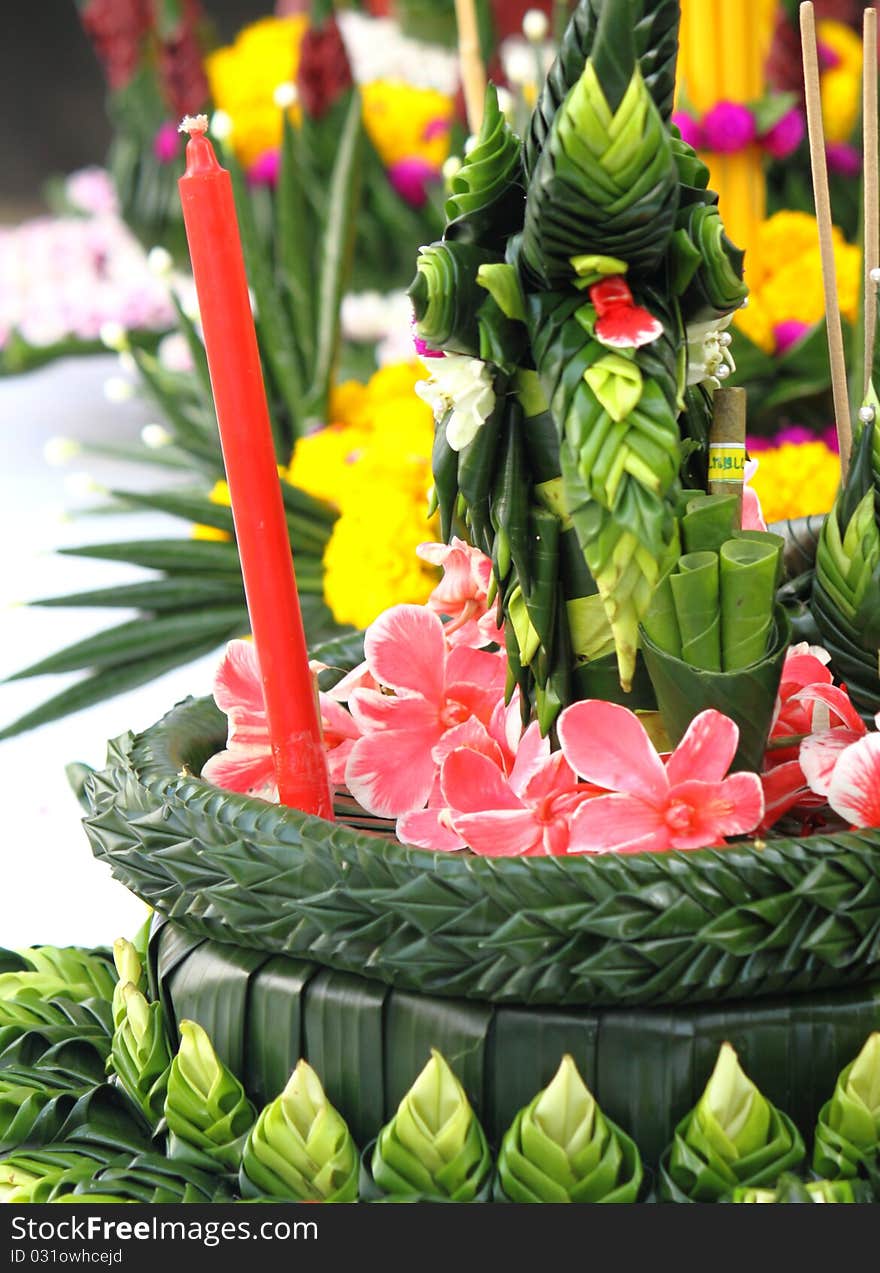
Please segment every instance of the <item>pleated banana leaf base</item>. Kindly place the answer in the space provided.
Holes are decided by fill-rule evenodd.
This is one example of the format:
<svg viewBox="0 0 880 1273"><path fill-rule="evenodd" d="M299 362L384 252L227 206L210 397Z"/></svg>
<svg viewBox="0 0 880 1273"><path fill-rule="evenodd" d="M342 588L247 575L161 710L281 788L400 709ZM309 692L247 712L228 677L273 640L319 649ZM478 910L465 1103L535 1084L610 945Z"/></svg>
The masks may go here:
<svg viewBox="0 0 880 1273"><path fill-rule="evenodd" d="M330 1097L348 1121L357 1144L363 1149L389 1118L435 1047L441 1050L461 1080L491 1142L496 1146L519 1109L550 1081L564 1054L570 1052L606 1114L634 1138L647 1164L654 1168L680 1120L696 1102L712 1070L721 1042L732 1042L747 1072L769 1099L791 1116L809 1145L819 1110L833 1090L837 1076L880 1023L880 980L857 987L729 1002L651 1008L521 1007L410 993L355 974L334 971L312 962L215 942L159 920L155 926L150 947L151 977L175 1030L182 1019L195 1019L208 1031L220 1056L241 1079L258 1107L280 1092L298 1058L304 1056L320 1075Z"/></svg>

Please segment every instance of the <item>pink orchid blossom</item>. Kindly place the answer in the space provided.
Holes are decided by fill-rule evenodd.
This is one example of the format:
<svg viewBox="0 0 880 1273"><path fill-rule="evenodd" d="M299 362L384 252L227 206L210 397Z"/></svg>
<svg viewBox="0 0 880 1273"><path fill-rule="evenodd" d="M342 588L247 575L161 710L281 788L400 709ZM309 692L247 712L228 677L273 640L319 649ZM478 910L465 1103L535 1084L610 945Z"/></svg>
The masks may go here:
<svg viewBox="0 0 880 1273"><path fill-rule="evenodd" d="M855 828L880 827L880 734L872 732L846 748L840 756L835 765L828 795L828 801L832 809ZM880 713L874 722L880 729Z"/></svg>
<svg viewBox="0 0 880 1273"><path fill-rule="evenodd" d="M767 531L767 525L763 516L763 512L758 494L750 482L758 470L758 462L754 460L748 460L745 466L741 529Z"/></svg>
<svg viewBox="0 0 880 1273"><path fill-rule="evenodd" d="M219 787L277 802L278 796L270 738L256 648L251 641L233 640L229 644L215 676L213 691L216 704L228 717L229 729L226 749L207 760L201 777ZM345 766L350 752L360 732L350 715L330 695L321 693L319 697L323 732L331 783L343 786Z"/></svg>
<svg viewBox="0 0 880 1273"><path fill-rule="evenodd" d="M437 752L447 732L474 717L487 726L502 695L507 674L504 656L463 646L448 649L441 620L429 608L412 605L396 605L381 615L365 633L366 667L378 683L393 694L371 689L355 689L349 700L349 710L362 735L353 745L346 768L346 781L351 793L365 809L379 816L397 817L425 806L433 788L442 754Z"/></svg>
<svg viewBox="0 0 880 1273"><path fill-rule="evenodd" d="M567 707L558 720L558 734L565 757L581 777L610 793L582 802L573 816L569 853L633 852L695 849L722 844L727 836L745 834L755 829L763 817L764 801L760 778L752 773L727 774L737 748L739 732L734 722L712 708L699 714L664 765L637 716L626 707L598 700L590 700Z"/></svg>
<svg viewBox="0 0 880 1273"><path fill-rule="evenodd" d="M813 732L800 743L799 761L806 781L810 789L819 796L829 797L835 772L843 752L866 735L867 727L852 704L846 691L832 685L812 685L803 690L796 698L808 708L813 705L811 723Z"/></svg>
<svg viewBox="0 0 880 1273"><path fill-rule="evenodd" d="M494 610L489 609L488 594L492 573L491 561L487 556L456 536L449 545L438 543L423 543L416 550L419 558L443 569L444 576L426 603L433 612L449 619L444 628L444 635L450 645L467 645L478 649L493 643L503 645L505 635L497 623Z"/></svg>

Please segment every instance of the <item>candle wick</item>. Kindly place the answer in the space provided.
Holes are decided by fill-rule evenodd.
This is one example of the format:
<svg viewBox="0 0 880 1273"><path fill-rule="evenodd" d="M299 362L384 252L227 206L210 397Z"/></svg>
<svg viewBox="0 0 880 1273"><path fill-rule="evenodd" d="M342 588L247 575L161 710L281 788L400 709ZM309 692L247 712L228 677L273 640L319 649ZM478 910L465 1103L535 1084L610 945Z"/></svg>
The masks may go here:
<svg viewBox="0 0 880 1273"><path fill-rule="evenodd" d="M185 133L191 136L202 136L207 132L209 124L208 117L206 114L193 115L186 115L181 121L178 127L178 132Z"/></svg>

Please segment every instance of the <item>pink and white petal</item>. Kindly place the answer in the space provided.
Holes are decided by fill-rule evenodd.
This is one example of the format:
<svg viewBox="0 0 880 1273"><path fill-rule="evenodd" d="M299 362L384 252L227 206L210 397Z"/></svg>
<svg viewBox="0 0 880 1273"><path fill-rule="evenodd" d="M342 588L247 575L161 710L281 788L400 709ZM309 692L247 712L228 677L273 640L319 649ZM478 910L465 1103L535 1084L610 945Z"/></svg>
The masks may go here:
<svg viewBox="0 0 880 1273"><path fill-rule="evenodd" d="M762 774L761 781L764 795L765 811L760 830L767 831L787 812L803 803L805 797L811 795L798 759L794 759L783 763Z"/></svg>
<svg viewBox="0 0 880 1273"><path fill-rule="evenodd" d="M690 778L696 778L709 782L719 782L726 776L735 755L739 739L739 727L728 717L713 709L709 709L696 716L668 760L666 766L666 772L671 787Z"/></svg>
<svg viewBox="0 0 880 1273"><path fill-rule="evenodd" d="M758 828L764 815L764 800L763 789L759 775L751 773L737 773L720 782L706 782L695 779L678 784L670 792L670 810L677 804L689 807L691 812L689 826L680 828L670 827L670 839L675 848L690 849L713 845L729 836L746 834Z"/></svg>
<svg viewBox="0 0 880 1273"><path fill-rule="evenodd" d="M833 684L833 676L825 661L814 651L820 647L808 647L805 642L795 647L791 647L787 653L783 668L781 683L784 698L789 696L795 687L801 688L816 684Z"/></svg>
<svg viewBox="0 0 880 1273"><path fill-rule="evenodd" d="M624 792L662 806L667 800L669 785L666 771L642 724L634 713L622 706L600 700L586 700L566 708L559 718L557 729L562 750L573 769L590 783L610 791Z"/></svg>
<svg viewBox="0 0 880 1273"><path fill-rule="evenodd" d="M840 757L846 749L864 736L864 730L857 732L851 729L840 727L813 734L800 743L799 762L809 788L815 793L828 798L835 768Z"/></svg>
<svg viewBox="0 0 880 1273"><path fill-rule="evenodd" d="M465 842L446 822L450 812L440 807L435 807L408 813L398 819L396 829L397 837L402 843L433 851L455 851L466 847Z"/></svg>
<svg viewBox="0 0 880 1273"><path fill-rule="evenodd" d="M379 686L369 670L366 660L347 673L330 689L324 692L326 696L338 702L347 702L354 691L360 689L369 689L378 690Z"/></svg>
<svg viewBox="0 0 880 1273"><path fill-rule="evenodd" d="M443 728L440 722L437 704L419 696L398 697L373 690L358 690L353 693L348 705L349 711L356 726L363 733L382 733L389 730L399 732L403 730L424 736L426 746L431 747L442 734Z"/></svg>
<svg viewBox="0 0 880 1273"><path fill-rule="evenodd" d="M742 523L742 530L753 530L766 531L767 527L758 493L751 484L747 474L743 489Z"/></svg>
<svg viewBox="0 0 880 1273"><path fill-rule="evenodd" d="M408 812L424 807L430 795L436 772L429 748L415 746L413 734L390 731L367 735L354 742L345 770L345 783L353 796L367 811L379 816L396 818Z"/></svg>
<svg viewBox="0 0 880 1273"><path fill-rule="evenodd" d="M448 755L457 748L466 747L489 758L502 772L506 771L505 760L501 747L491 736L485 725L474 716L466 721L447 730L436 743L432 751L432 755L435 765L441 766Z"/></svg>
<svg viewBox="0 0 880 1273"><path fill-rule="evenodd" d="M365 637L365 656L369 670L379 683L397 691L406 691L439 702L444 695L446 648L442 623L435 613L423 606L399 604L382 613L368 628Z"/></svg>
<svg viewBox="0 0 880 1273"><path fill-rule="evenodd" d="M452 825L475 854L490 857L511 857L529 855L541 846L542 830L529 811L523 809L511 810L487 810L477 813L452 813Z"/></svg>
<svg viewBox="0 0 880 1273"><path fill-rule="evenodd" d="M228 643L223 657L216 671L213 686L213 695L218 707L225 712L235 709L265 715L265 706L257 654L253 642L236 638Z"/></svg>
<svg viewBox="0 0 880 1273"><path fill-rule="evenodd" d="M504 690L507 673L507 660L503 652L492 652L464 646L457 646L449 652L447 664L447 685L450 696L458 697L461 689L467 686L478 688L485 692L493 692L493 702Z"/></svg>
<svg viewBox="0 0 880 1273"><path fill-rule="evenodd" d="M823 732L836 727L836 723L830 719L833 713L839 722L860 737L867 733L867 728L852 703L845 689L826 684L811 684L793 696L793 700L805 704L815 704L812 714L812 726L814 732ZM827 710L821 712L820 705Z"/></svg>
<svg viewBox="0 0 880 1273"><path fill-rule="evenodd" d="M858 741L845 751L836 765L827 802L835 812L856 827L880 827L880 734L871 733Z"/></svg>
<svg viewBox="0 0 880 1273"><path fill-rule="evenodd" d="M321 718L325 742L329 746L335 745L335 740L359 737L361 732L351 715L337 702L330 698L322 692L319 696Z"/></svg>
<svg viewBox="0 0 880 1273"><path fill-rule="evenodd" d="M534 770L519 793L524 803L533 807L544 804L548 800L566 795L576 788L576 776L561 752L554 752L541 765Z"/></svg>
<svg viewBox="0 0 880 1273"><path fill-rule="evenodd" d="M448 755L444 761L441 770L441 788L445 803L457 812L478 814L487 810L523 810L523 804L512 790L501 768L485 755L467 748L459 748Z"/></svg>
<svg viewBox="0 0 880 1273"><path fill-rule="evenodd" d="M347 765L349 757L354 745L354 739L347 739L327 749L327 755L328 771L331 784L335 787L345 787Z"/></svg>
<svg viewBox="0 0 880 1273"><path fill-rule="evenodd" d="M662 810L632 795L621 793L614 793L585 800L578 808L572 819L569 853L594 853L628 851L662 851L670 848L670 838Z"/></svg>
<svg viewBox="0 0 880 1273"><path fill-rule="evenodd" d="M541 737L539 722L533 722L527 728L520 739L510 775L511 786L520 795L532 776L540 770L551 754L549 737Z"/></svg>
<svg viewBox="0 0 880 1273"><path fill-rule="evenodd" d="M275 767L271 750L267 747L234 746L210 757L202 768L201 775L203 780L225 790L250 795L277 802L278 798Z"/></svg>

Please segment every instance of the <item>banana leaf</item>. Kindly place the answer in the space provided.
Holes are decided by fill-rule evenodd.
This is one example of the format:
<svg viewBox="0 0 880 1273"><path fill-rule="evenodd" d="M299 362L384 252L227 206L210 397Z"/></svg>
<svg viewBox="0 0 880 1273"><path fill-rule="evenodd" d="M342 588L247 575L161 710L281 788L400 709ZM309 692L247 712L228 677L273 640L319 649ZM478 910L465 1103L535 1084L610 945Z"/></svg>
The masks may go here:
<svg viewBox="0 0 880 1273"><path fill-rule="evenodd" d="M676 570L669 577L678 631L681 639L681 660L691 666L711 672L721 672L721 619L719 601L720 587L718 554L713 551L687 552L680 558Z"/></svg>
<svg viewBox="0 0 880 1273"><path fill-rule="evenodd" d="M742 670L763 660L767 652L772 630L774 600L781 554L776 544L740 539L725 543L720 550L721 638L724 671Z"/></svg>
<svg viewBox="0 0 880 1273"><path fill-rule="evenodd" d="M761 771L786 652L790 641L790 623L786 612L777 604L774 614L769 651L763 659L740 671L711 672L693 667L655 645L643 628L641 632L642 653L655 691L665 727L673 744L678 742L695 716L708 708L714 708L734 720L740 731L739 745L732 768L757 772Z"/></svg>

